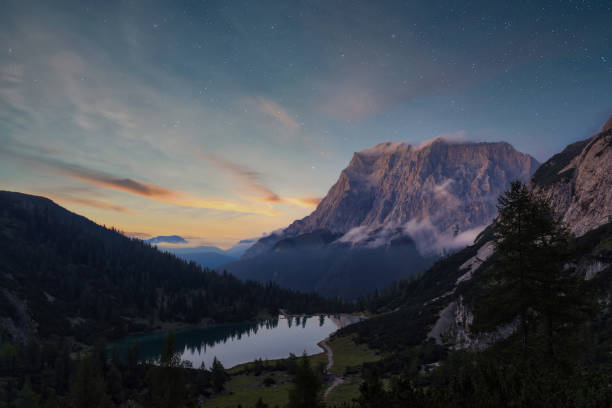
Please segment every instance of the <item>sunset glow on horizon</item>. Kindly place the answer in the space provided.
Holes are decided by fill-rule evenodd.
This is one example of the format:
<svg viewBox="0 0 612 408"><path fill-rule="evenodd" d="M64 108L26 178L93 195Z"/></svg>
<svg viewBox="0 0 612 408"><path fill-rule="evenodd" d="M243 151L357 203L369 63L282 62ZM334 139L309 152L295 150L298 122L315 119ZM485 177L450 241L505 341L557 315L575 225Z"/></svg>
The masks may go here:
<svg viewBox="0 0 612 408"><path fill-rule="evenodd" d="M572 142L595 134L612 110L612 41L609 27L610 3L604 1L584 7L568 2L549 7L529 2L473 2L457 7L455 2L354 2L316 1L152 2L145 8L139 2L7 1L0 18L0 189L45 196L75 212L136 237L176 234L187 238L190 245L209 244L227 248L242 239L257 237L283 227L312 212L356 152L386 141L401 141L416 145L439 135L460 135L463 140L505 141L542 162Z"/></svg>

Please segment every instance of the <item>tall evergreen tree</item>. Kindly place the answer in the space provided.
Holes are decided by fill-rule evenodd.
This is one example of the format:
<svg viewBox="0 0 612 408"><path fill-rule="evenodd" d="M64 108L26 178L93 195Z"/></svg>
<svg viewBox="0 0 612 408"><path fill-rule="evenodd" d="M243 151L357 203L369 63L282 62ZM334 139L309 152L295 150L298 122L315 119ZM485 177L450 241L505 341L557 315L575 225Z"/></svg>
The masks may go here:
<svg viewBox="0 0 612 408"><path fill-rule="evenodd" d="M358 401L361 408L386 408L389 404L387 394L380 379L377 367L371 367L367 372L364 382L360 385L360 396Z"/></svg>
<svg viewBox="0 0 612 408"><path fill-rule="evenodd" d="M151 388L151 402L153 406L163 408L178 408L183 406L185 401L185 386L184 371L181 366L180 354L176 349L176 340L173 332L170 332L167 337L160 361L159 366L150 368L149 376L149 381Z"/></svg>
<svg viewBox="0 0 612 408"><path fill-rule="evenodd" d="M86 358L79 361L76 371L72 378L70 394L71 403L73 408L102 408L109 397L105 394L105 387L104 382L100 374L97 370L97 364L93 363L91 358Z"/></svg>
<svg viewBox="0 0 612 408"><path fill-rule="evenodd" d="M17 399L15 403L15 408L39 408L39 398L37 394L32 390L29 380L26 380L23 386L18 395Z"/></svg>
<svg viewBox="0 0 612 408"><path fill-rule="evenodd" d="M211 378L213 389L216 393L223 391L225 383L227 380L228 376L221 362L215 357L212 364L211 368L212 380Z"/></svg>
<svg viewBox="0 0 612 408"><path fill-rule="evenodd" d="M311 367L308 357L304 354L301 359L296 371L293 388L289 391L289 408L318 408L324 406L321 396L322 384L320 377Z"/></svg>
<svg viewBox="0 0 612 408"><path fill-rule="evenodd" d="M569 267L572 257L570 246L570 234L559 218L555 216L548 201L529 190L523 183L513 182L509 191L499 198L498 208L499 214L495 224L495 244L497 256L490 282L488 299L482 302L476 327L480 330L493 331L504 325L518 323L517 332L523 357L544 351L549 359L555 357L561 338L560 334L576 323L585 320L581 314L584 310L584 280Z"/></svg>

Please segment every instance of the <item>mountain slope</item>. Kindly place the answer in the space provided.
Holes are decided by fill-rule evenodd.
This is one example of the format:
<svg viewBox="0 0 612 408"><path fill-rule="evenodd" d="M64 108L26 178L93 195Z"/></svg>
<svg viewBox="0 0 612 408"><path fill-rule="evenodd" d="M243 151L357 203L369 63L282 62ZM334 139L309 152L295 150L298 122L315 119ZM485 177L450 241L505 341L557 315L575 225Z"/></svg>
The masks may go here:
<svg viewBox="0 0 612 408"><path fill-rule="evenodd" d="M400 350L421 344L428 338L438 344L458 348L480 346L491 341L491 337L473 334L470 329L479 300L486 289L484 283L489 268L496 256L492 246L493 230L490 226L478 238L474 244L436 263L415 281L395 283L372 303L373 307L385 315L355 325L344 330L345 334L358 333L360 341L368 342L371 346L387 350ZM578 237L575 241L577 270L593 283L603 298L609 296L612 278L612 224L604 212L612 205L612 189L606 187L611 182L610 159L612 148L610 128L604 127L601 132L588 139L572 144L543 164L530 181L532 188L550 199L554 208Z"/></svg>
<svg viewBox="0 0 612 408"><path fill-rule="evenodd" d="M609 222L612 215L612 201L610 197L612 189L612 143L612 116L600 133L589 139L570 145L562 152L554 156L534 174L533 181L535 190L542 194L550 200L556 212L563 215L563 221L571 226L572 232L579 236L604 223Z"/></svg>
<svg viewBox="0 0 612 408"><path fill-rule="evenodd" d="M299 312L331 312L337 305L316 296L287 291L272 285L264 286L251 282L244 283L230 275L216 273L179 259L173 255L161 252L140 240L128 238L118 232L98 225L57 205L46 198L0 190L0 338L24 339L34 334L44 337L56 335L73 337L88 344L101 337L114 338L136 330L153 330L166 321L176 323L243 321L255 318L259 313L276 313L280 307Z"/></svg>
<svg viewBox="0 0 612 408"><path fill-rule="evenodd" d="M281 231L262 238L251 247L239 261L223 266L241 279L271 280L293 288L309 288L328 295L359 296L385 286L394 280L407 278L423 270L442 254L469 245L475 237L496 215L496 199L514 179L527 180L539 164L529 155L518 152L506 143L453 143L439 138L417 147L401 143L383 143L355 154L350 163L312 214ZM315 249L296 244L289 253L286 243L313 235L334 235L334 240L323 242Z"/></svg>

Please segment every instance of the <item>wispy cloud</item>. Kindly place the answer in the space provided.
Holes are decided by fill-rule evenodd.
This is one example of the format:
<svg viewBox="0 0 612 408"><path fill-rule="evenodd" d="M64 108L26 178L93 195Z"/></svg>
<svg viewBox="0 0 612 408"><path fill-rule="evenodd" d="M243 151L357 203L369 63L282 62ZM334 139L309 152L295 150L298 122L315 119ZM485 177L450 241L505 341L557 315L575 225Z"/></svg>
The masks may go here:
<svg viewBox="0 0 612 408"><path fill-rule="evenodd" d="M300 125L293 119L286 109L274 101L266 98L261 97L257 99L257 107L259 111L273 118L287 128L294 131L300 129Z"/></svg>
<svg viewBox="0 0 612 408"><path fill-rule="evenodd" d="M310 208L315 207L320 203L321 199L320 197L284 197L284 201L298 206L306 208Z"/></svg>
<svg viewBox="0 0 612 408"><path fill-rule="evenodd" d="M235 163L217 155L211 154L206 154L202 153L201 156L220 169L229 172L231 176L252 192L257 194L256 200L267 203L282 203L307 208L315 207L319 203L321 199L316 197L287 197L279 195L270 188L263 184L263 177L261 173L242 165Z"/></svg>
<svg viewBox="0 0 612 408"><path fill-rule="evenodd" d="M78 165L66 163L58 159L32 155L4 148L0 150L0 155L17 159L32 167L42 168L48 171L70 178L85 182L92 185L143 197L156 201L168 204L189 207L268 215L280 215L278 211L265 207L245 203L219 199L198 197L188 193L170 189L153 184L135 180L131 178L118 177L108 173L90 169Z"/></svg>
<svg viewBox="0 0 612 408"><path fill-rule="evenodd" d="M200 156L207 160L220 169L228 172L241 183L253 192L259 195L267 202L281 202L280 196L262 183L262 174L254 170L228 160L217 155L204 153Z"/></svg>

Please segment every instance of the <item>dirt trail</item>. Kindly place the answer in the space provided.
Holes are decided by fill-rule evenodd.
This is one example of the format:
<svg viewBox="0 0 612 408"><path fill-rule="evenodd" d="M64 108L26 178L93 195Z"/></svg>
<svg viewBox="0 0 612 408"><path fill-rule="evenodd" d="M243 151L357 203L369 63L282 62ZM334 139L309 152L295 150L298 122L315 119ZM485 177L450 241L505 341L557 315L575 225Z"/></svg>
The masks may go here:
<svg viewBox="0 0 612 408"><path fill-rule="evenodd" d="M334 363L333 356L333 352L331 348L327 343L327 339L320 342L320 346L324 348L327 354L328 359L328 363L326 369L327 372L332 381L330 385L325 391L323 396L324 400L326 400L330 392L335 388L344 382L344 380L342 377L338 377L330 373L331 368L332 368Z"/></svg>

